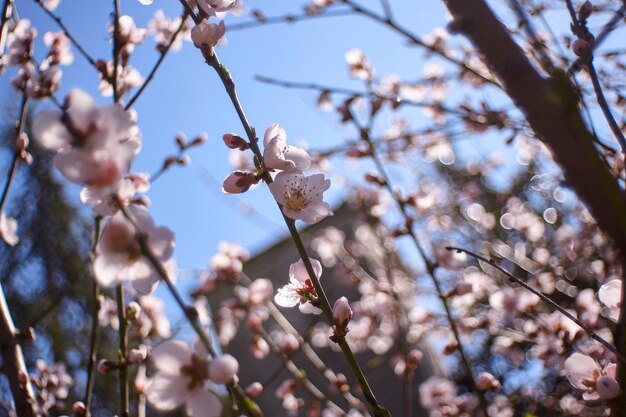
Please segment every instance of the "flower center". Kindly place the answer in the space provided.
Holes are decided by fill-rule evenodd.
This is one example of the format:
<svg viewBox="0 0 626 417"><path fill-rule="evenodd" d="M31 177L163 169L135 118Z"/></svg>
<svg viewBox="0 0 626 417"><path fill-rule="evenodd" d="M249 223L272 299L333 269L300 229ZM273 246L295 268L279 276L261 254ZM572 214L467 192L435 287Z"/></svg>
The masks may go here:
<svg viewBox="0 0 626 417"><path fill-rule="evenodd" d="M180 369L180 374L189 378L189 381L187 385L187 388L190 392L199 387L203 386L204 381L208 379L208 365L207 361L194 354L191 357L191 364L183 365Z"/></svg>
<svg viewBox="0 0 626 417"><path fill-rule="evenodd" d="M308 179L304 178L299 178L295 181L287 181L286 186L284 193L285 201L288 208L295 211L299 211L302 210L310 204L311 200L308 196L305 188L303 182L306 183Z"/></svg>

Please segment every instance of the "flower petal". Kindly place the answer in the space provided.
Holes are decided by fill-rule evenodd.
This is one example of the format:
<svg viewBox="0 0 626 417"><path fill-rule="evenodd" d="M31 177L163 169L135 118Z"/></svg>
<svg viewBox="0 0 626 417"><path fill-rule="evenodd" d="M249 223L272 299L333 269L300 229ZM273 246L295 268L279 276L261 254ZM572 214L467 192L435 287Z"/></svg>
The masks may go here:
<svg viewBox="0 0 626 417"><path fill-rule="evenodd" d="M169 340L154 348L151 353L152 360L158 370L168 375L179 375L182 366L190 363L192 352L188 344L180 340Z"/></svg>

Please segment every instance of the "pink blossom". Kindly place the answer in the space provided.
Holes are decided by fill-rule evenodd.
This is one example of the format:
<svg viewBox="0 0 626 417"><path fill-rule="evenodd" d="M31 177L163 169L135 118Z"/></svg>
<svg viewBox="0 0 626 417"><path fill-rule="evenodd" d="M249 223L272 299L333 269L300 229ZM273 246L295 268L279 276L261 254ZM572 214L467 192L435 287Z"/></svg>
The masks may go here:
<svg viewBox="0 0 626 417"><path fill-rule="evenodd" d="M301 171L282 171L276 175L273 183L269 185L270 190L278 203L281 204L283 213L288 217L295 220L298 219L311 224L316 223L333 213L328 204L323 201L323 192L327 190L330 186L330 180L325 179L323 174L316 174L305 177Z"/></svg>
<svg viewBox="0 0 626 417"><path fill-rule="evenodd" d="M171 341L170 339L152 350L151 356L157 372L150 380L146 388L146 395L148 400L153 407L162 411L170 411L184 405L188 415L195 417L217 417L221 415L222 406L218 396L208 389L209 375L209 362L205 355L193 352L185 342L179 340Z"/></svg>
<svg viewBox="0 0 626 417"><path fill-rule="evenodd" d="M286 140L286 133L282 126L276 123L270 126L266 131L264 137L264 148L263 159L266 167L270 169L286 170L291 171L297 170L302 171L309 169L311 165L311 159L308 153L303 149L296 147L287 145Z"/></svg>
<svg viewBox="0 0 626 417"><path fill-rule="evenodd" d="M216 16L216 13L226 12L232 8L235 4L236 0L196 0L198 7L209 16Z"/></svg>
<svg viewBox="0 0 626 417"><path fill-rule="evenodd" d="M17 222L14 218L7 216L4 212L0 212L0 236L7 244L11 246L15 246L19 241L17 234L17 229L18 227Z"/></svg>
<svg viewBox="0 0 626 417"><path fill-rule="evenodd" d="M145 81L139 72L139 71L129 65L123 66L118 64L117 79L117 88L119 96L123 96L132 89L140 86ZM102 62L100 64L101 69L100 78L100 83L98 88L100 93L103 97L109 97L113 96L113 88L109 80L113 78L114 73L113 66L113 60L106 63ZM102 72L106 73L107 77L104 77Z"/></svg>
<svg viewBox="0 0 626 417"><path fill-rule="evenodd" d="M154 15L153 19L148 22L148 31L154 38L158 50L162 50L171 43L172 38L179 27L181 23L181 17L179 16L172 19L166 16L162 10L157 10ZM174 51L178 51L181 49L183 40L189 40L189 28L186 24L171 45L170 50Z"/></svg>
<svg viewBox="0 0 626 417"><path fill-rule="evenodd" d="M366 80L371 79L372 75L372 67L364 53L358 49L351 49L345 54L345 58L347 63L349 67L350 76L357 79Z"/></svg>
<svg viewBox="0 0 626 417"><path fill-rule="evenodd" d="M125 176L119 181L107 187L84 187L81 191L80 196L82 203L94 205L93 210L94 213L101 216L113 215L119 210L118 202L125 206L137 202L136 193L143 193L147 192L150 186L149 174L145 173L132 173ZM117 197L114 200L113 196Z"/></svg>
<svg viewBox="0 0 626 417"><path fill-rule="evenodd" d="M621 292L622 284L620 279L614 279L601 286L598 292L598 298L603 304L609 308L610 312L610 317L612 321L617 321L619 317L621 305Z"/></svg>
<svg viewBox="0 0 626 417"><path fill-rule="evenodd" d="M289 273L290 283L279 289L274 299L279 306L286 307L293 307L298 305L301 312L307 314L320 314L321 310L312 304L317 301L317 293L302 260L290 265ZM314 259L310 259L314 271L317 279L320 279L322 272L322 267L319 261Z"/></svg>
<svg viewBox="0 0 626 417"><path fill-rule="evenodd" d="M6 43L8 59L7 64L10 65L18 65L30 61L32 53L33 45L37 32L36 28L32 28L28 19L22 19L13 26L7 37L7 43Z"/></svg>
<svg viewBox="0 0 626 417"><path fill-rule="evenodd" d="M574 353L566 360L564 365L567 378L573 386L584 391L583 398L586 400L608 400L616 397L620 394L621 390L616 378L616 373L617 365L613 363L609 363L603 370L595 360L588 356L580 353Z"/></svg>
<svg viewBox="0 0 626 417"><path fill-rule="evenodd" d="M210 379L216 383L223 384L231 384L237 381L237 374L239 365L237 360L232 356L227 353L212 360L209 366L209 373Z"/></svg>
<svg viewBox="0 0 626 417"><path fill-rule="evenodd" d="M44 34L43 40L45 44L49 49L47 61L50 65L68 65L72 64L74 60L74 56L71 50L69 39L62 30L55 32L48 32Z"/></svg>
<svg viewBox="0 0 626 417"><path fill-rule="evenodd" d="M151 292L159 281L160 277L151 264L143 255L136 233L135 228L122 212L119 212L109 220L103 229L99 245L99 252L93 263L94 274L99 283L104 286L110 286L129 281L138 292L146 294ZM134 217L151 250L157 259L162 263L169 261L173 253L174 247L174 234L166 227L156 227L146 208L142 206L131 205L128 209Z"/></svg>
<svg viewBox="0 0 626 417"><path fill-rule="evenodd" d="M196 25L191 31L191 38L195 46L200 49L206 55L211 55L213 49L224 35L226 30L224 22L222 21L218 24L204 20Z"/></svg>
<svg viewBox="0 0 626 417"><path fill-rule="evenodd" d="M65 102L66 113L58 111L46 111L39 114L33 121L33 133L42 146L57 152L54 161L56 166L68 180L76 183L99 187L112 185L120 179L128 170L133 159L140 149L141 143L136 126L130 113L117 104L99 108L88 95L80 90L75 89L71 91Z"/></svg>

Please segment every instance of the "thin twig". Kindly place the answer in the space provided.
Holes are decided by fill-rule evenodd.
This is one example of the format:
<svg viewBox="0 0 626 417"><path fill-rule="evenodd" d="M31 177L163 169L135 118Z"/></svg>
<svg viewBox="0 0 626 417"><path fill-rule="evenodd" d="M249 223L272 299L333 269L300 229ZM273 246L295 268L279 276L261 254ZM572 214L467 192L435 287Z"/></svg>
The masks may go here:
<svg viewBox="0 0 626 417"><path fill-rule="evenodd" d="M596 97L599 105L607 121L612 132L622 148L622 152L626 154L626 139L624 135L611 112L609 105L605 98L601 84L592 61L589 61L586 66L588 72L590 76Z"/></svg>
<svg viewBox="0 0 626 417"><path fill-rule="evenodd" d="M125 308L123 289L122 284L118 284L116 288L116 293L117 311L119 323L119 361L118 368L120 384L119 388L120 392L120 412L123 417L130 417L129 406L129 391L128 368L127 360L128 348L128 323Z"/></svg>
<svg viewBox="0 0 626 417"><path fill-rule="evenodd" d="M32 0L39 5L42 9L51 19L55 21L64 34L79 52L90 64L100 72L96 63L95 59L84 49L79 41L70 33L68 29L59 17L49 10L44 6L41 0Z"/></svg>
<svg viewBox="0 0 626 417"><path fill-rule="evenodd" d="M135 102L141 95L145 89L153 79L157 71L164 60L167 54L176 40L178 36L185 26L187 22L188 14L186 10L185 10L181 19L181 23L173 34L170 40L166 46L161 52L159 57L148 75L140 87L126 105L125 108L127 110L132 107Z"/></svg>
<svg viewBox="0 0 626 417"><path fill-rule="evenodd" d="M3 55L5 47L8 30L8 26L6 24L9 20L11 16L12 0L4 0L0 17L0 55Z"/></svg>
<svg viewBox="0 0 626 417"><path fill-rule="evenodd" d="M515 282L534 294L557 310L580 327L592 338L600 343L619 358L622 362L626 363L626 357L607 341L600 336L592 329L584 323L576 318L564 308L547 296L512 274L492 260L484 257L466 249L449 246L447 250L465 253L494 267L507 276L510 280Z"/></svg>
<svg viewBox="0 0 626 417"><path fill-rule="evenodd" d="M262 178L267 185L273 181L263 165L263 156L258 146L258 142L254 128L250 125L237 95L234 82L229 72L220 62L215 51L210 55L205 57L207 64L215 70L228 94L248 138L250 148L254 154L256 162L263 173ZM332 324L332 309L324 290L315 273L309 257L293 220L284 215L282 208L278 205L279 209L288 228L295 245L311 281L317 293L319 307L324 314L328 322ZM351 349L344 338L337 342L356 377L367 401L376 417L389 417L388 409L379 404L368 382Z"/></svg>
<svg viewBox="0 0 626 417"><path fill-rule="evenodd" d="M286 23L291 24L296 22L317 19L337 17L353 15L354 11L350 9L340 10L332 10L317 14L309 14L305 13L301 14L265 17L256 20L228 25L226 30L229 32L237 31L261 27L269 25Z"/></svg>
<svg viewBox="0 0 626 417"><path fill-rule="evenodd" d="M16 150L14 153L13 159L0 197L0 213L1 213L7 200L8 194L10 188L18 166L20 158L20 153ZM15 138L16 138L23 133L26 121L29 99L26 93L23 93L21 106L19 120L17 125Z"/></svg>
<svg viewBox="0 0 626 417"><path fill-rule="evenodd" d="M494 80L482 74L476 69L471 67L460 60L449 55L438 48L428 44L419 37L411 32L407 29L401 26L394 21L379 15L363 7L352 0L341 0L341 2L351 7L355 11L388 27L410 40L414 44L418 45L439 56L445 60L456 65L461 68L462 71L470 72L479 78L484 82L496 86L500 85Z"/></svg>
<svg viewBox="0 0 626 417"><path fill-rule="evenodd" d="M100 294L100 290L98 282L94 278L93 283L93 296L92 325L90 341L90 351L89 360L87 368L87 382L84 400L85 408L85 417L90 417L91 411L90 411L97 367L97 350L99 342L99 314L101 306ZM90 255L92 263L96 254L101 228L101 217L97 216L94 220L94 239Z"/></svg>
<svg viewBox="0 0 626 417"><path fill-rule="evenodd" d="M112 86L114 103L118 103L120 98L118 88L118 75L119 71L118 67L120 51L120 28L119 24L120 10L120 0L113 0L114 6L114 12L113 17L114 21L113 26L113 70L112 79L110 79L111 86Z"/></svg>

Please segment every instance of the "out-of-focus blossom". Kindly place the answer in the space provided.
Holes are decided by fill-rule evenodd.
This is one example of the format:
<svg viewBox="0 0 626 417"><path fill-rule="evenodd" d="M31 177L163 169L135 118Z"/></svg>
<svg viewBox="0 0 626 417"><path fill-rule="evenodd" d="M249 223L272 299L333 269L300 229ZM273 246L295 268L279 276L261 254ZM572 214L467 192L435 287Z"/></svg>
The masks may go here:
<svg viewBox="0 0 626 417"><path fill-rule="evenodd" d="M36 116L33 122L33 135L44 147L57 152L54 159L54 163L67 179L73 182L90 186L103 187L114 184L127 172L134 157L139 151L141 144L137 128L131 114L116 104L99 108L87 94L79 90L72 90L66 99L64 107L67 111L45 111Z"/></svg>
<svg viewBox="0 0 626 417"><path fill-rule="evenodd" d="M34 40L37 34L37 30L30 25L30 21L27 19L22 19L11 28L7 36L7 43L6 43L8 59L7 60L7 65L16 65L25 63L31 60L31 56L33 52L33 46Z"/></svg>
<svg viewBox="0 0 626 417"><path fill-rule="evenodd" d="M153 19L148 22L148 33L152 36L157 45L157 50L162 51L171 43L170 51L179 51L182 46L182 40L190 40L190 31L188 26L183 27L176 38L172 41L174 35L180 26L182 20L180 16L171 19L161 10L157 10L154 15Z"/></svg>
<svg viewBox="0 0 626 417"><path fill-rule="evenodd" d="M93 210L94 213L101 216L113 215L119 210L118 203L127 206L133 203L143 202L144 201L136 198L137 193L143 193L147 192L150 186L149 174L145 173L132 173L125 176L119 181L107 187L91 187L87 186L82 189L80 195L81 201L86 204L94 205Z"/></svg>
<svg viewBox="0 0 626 417"><path fill-rule="evenodd" d="M123 66L118 64L117 79L117 86L118 95L122 96L129 92L130 90L139 86L144 82L144 78L141 75L138 70L129 65ZM106 63L99 61L98 64L100 71L100 83L98 89L103 97L109 97L113 96L113 87L109 80L113 78L114 73L113 68L113 60ZM105 77L102 75L104 74L108 75Z"/></svg>
<svg viewBox="0 0 626 417"><path fill-rule="evenodd" d="M209 365L209 376L212 381L219 384L231 384L237 381L237 374L239 365L237 360L232 356L228 354L224 354L224 355L214 358Z"/></svg>
<svg viewBox="0 0 626 417"><path fill-rule="evenodd" d="M318 253L322 263L325 267L331 267L336 264L338 255L344 248L345 234L340 230L335 227L331 226L325 228L315 236L311 242L311 248Z"/></svg>
<svg viewBox="0 0 626 417"><path fill-rule="evenodd" d="M620 386L616 380L616 375L617 365L609 362L603 370L595 360L586 355L576 352L569 357L565 362L565 372L568 379L573 386L584 391L583 396L584 400L607 400L617 397L621 392Z"/></svg>
<svg viewBox="0 0 626 417"><path fill-rule="evenodd" d="M619 319L620 310L621 306L621 293L622 283L620 279L615 279L608 282L601 286L598 292L598 298L603 304L609 308L610 312L610 316L611 320L616 321Z"/></svg>
<svg viewBox="0 0 626 417"><path fill-rule="evenodd" d="M229 11L235 4L236 0L195 0L199 8L200 9L209 16L216 16L216 13L220 13Z"/></svg>
<svg viewBox="0 0 626 417"><path fill-rule="evenodd" d="M274 299L277 304L283 307L293 307L298 305L301 312L307 314L320 314L321 310L314 305L317 301L317 292L311 280L302 260L290 265L289 273L290 283L279 289ZM320 262L314 259L310 259L314 271L318 280L321 277L322 269Z"/></svg>
<svg viewBox="0 0 626 417"><path fill-rule="evenodd" d="M291 171L296 170L303 171L309 169L311 165L311 159L308 153L303 149L293 146L287 145L286 138L286 133L282 126L276 123L270 126L266 131L264 137L264 148L263 159L266 167L270 169L274 169Z"/></svg>
<svg viewBox="0 0 626 417"><path fill-rule="evenodd" d="M55 32L46 32L44 35L43 40L45 44L49 49L47 61L50 65L68 65L72 64L74 60L74 56L71 50L69 39L62 30Z"/></svg>
<svg viewBox="0 0 626 417"><path fill-rule="evenodd" d="M221 415L222 405L218 397L208 388L209 378L209 362L205 355L193 352L185 342L178 340L169 340L151 350L151 358L158 372L150 380L146 388L146 395L148 400L153 407L162 411L171 411L185 404L185 410L189 416L216 417Z"/></svg>
<svg viewBox="0 0 626 417"><path fill-rule="evenodd" d="M364 53L359 49L351 49L345 54L345 58L347 63L349 67L349 72L351 77L358 79L364 80L368 80L372 78L372 67Z"/></svg>
<svg viewBox="0 0 626 417"><path fill-rule="evenodd" d="M142 249L136 236L137 232L131 222L126 218L122 212L119 212L109 220L103 229L99 245L99 252L93 263L94 274L99 283L104 286L110 286L129 281L138 292L145 294L150 293L159 281L160 277L150 262L142 253ZM174 251L174 234L166 227L156 227L146 208L142 206L130 205L128 209L133 216L150 249L158 261L165 263L169 261Z"/></svg>
<svg viewBox="0 0 626 417"><path fill-rule="evenodd" d="M18 226L17 222L14 218L7 216L4 212L0 212L0 236L7 244L11 246L15 246L19 241L17 234L17 230Z"/></svg>
<svg viewBox="0 0 626 417"><path fill-rule="evenodd" d="M282 171L276 175L273 183L269 185L270 190L278 203L281 204L283 212L286 216L295 220L298 219L311 224L316 223L333 213L328 204L323 201L323 192L330 188L330 180L324 178L324 174L316 174L309 176L305 176L301 171Z"/></svg>

